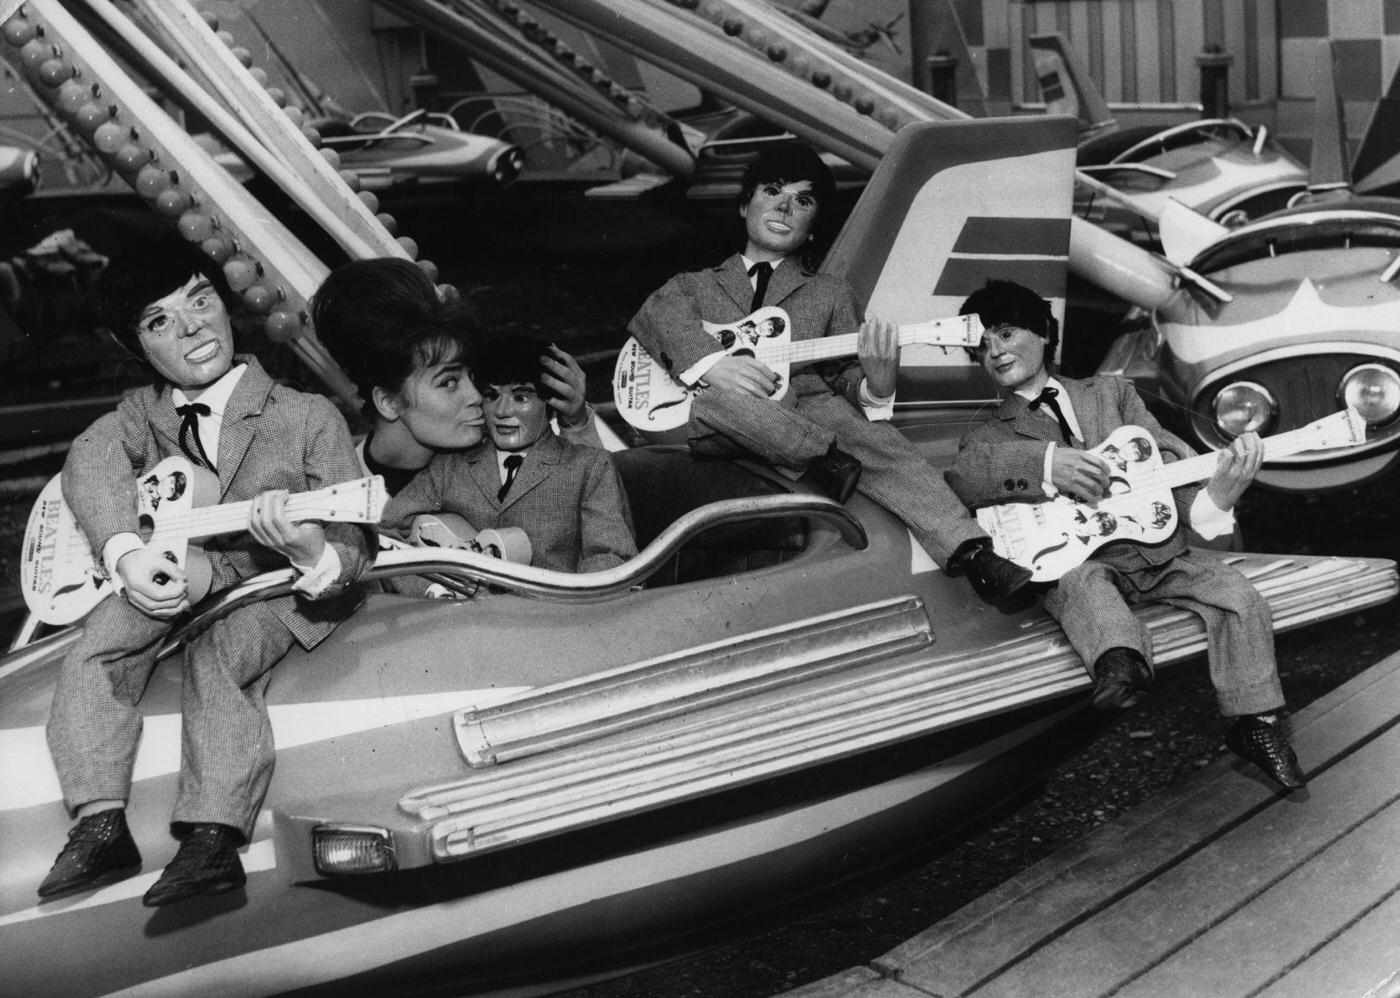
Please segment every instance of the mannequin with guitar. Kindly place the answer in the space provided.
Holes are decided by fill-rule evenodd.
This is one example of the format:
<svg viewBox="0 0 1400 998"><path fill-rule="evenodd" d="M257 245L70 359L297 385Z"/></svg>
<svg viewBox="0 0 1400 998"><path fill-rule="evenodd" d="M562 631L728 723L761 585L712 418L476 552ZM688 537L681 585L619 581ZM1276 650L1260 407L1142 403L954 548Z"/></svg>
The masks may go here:
<svg viewBox="0 0 1400 998"><path fill-rule="evenodd" d="M219 265L173 233L114 257L97 288L98 317L118 341L152 370L154 383L129 395L74 440L56 492L45 503L37 549L52 545L30 579L41 596L62 590L90 601L80 634L62 665L47 735L66 806L78 820L38 892L44 901L85 891L138 874L143 863L124 817L143 720L139 706L170 625L195 599L186 543L204 537L208 589L216 592L257 573L292 564L299 573L293 594L238 607L186 645L181 700L183 731L179 793L171 824L179 848L143 900L150 907L237 889L246 880L237 849L248 841L271 777L274 755L272 732L263 698L271 669L296 641L309 648L327 636L358 598L346 589L372 560L371 533L345 520L376 521L382 481L363 480L345 422L328 399L277 386L252 356L235 356L228 303L235 300ZM64 551L90 552L86 575L94 585L59 586L53 569ZM212 507L193 508L201 478L211 487ZM65 510L79 535L75 542L61 542Z"/></svg>
<svg viewBox="0 0 1400 998"><path fill-rule="evenodd" d="M663 380L676 382L666 413L686 407L683 423L692 452L701 457L755 456L796 476L804 473L837 502L845 502L856 489L899 517L931 557L952 574L965 574L982 599L999 603L1029 582L1029 572L994 553L987 535L916 448L890 422L902 331L879 320L862 321L855 295L845 279L812 271L802 259L833 188L830 170L810 147L795 142L769 144L744 171L738 209L747 236L742 249L715 267L679 274L650 296L628 326L636 344L619 360L618 372L647 378L646 399L634 390L635 414L646 420L661 407L651 392ZM759 334L751 349L728 349L747 346L746 318L753 320L755 334L777 330L762 306L776 306L785 322L779 356L766 353L774 337ZM845 364L818 366L811 361L845 354ZM643 356L661 366L653 378ZM790 351L818 350L833 346L831 352L802 354ZM783 361L778 371L763 359Z"/></svg>
<svg viewBox="0 0 1400 998"><path fill-rule="evenodd" d="M1006 394L998 410L966 435L947 479L965 503L982 511L1000 550L1056 584L1045 593L1045 609L1058 620L1095 681L1092 704L1101 709L1130 707L1141 701L1151 684L1150 639L1129 606L1160 601L1198 614L1206 623L1210 672L1221 714L1234 720L1225 738L1228 746L1289 790L1305 783L1279 714L1285 702L1276 668L1269 608L1251 584L1225 562L1187 547L1186 526L1202 539L1229 534L1234 526L1233 507L1260 470L1266 446L1255 433L1244 433L1217 455L1195 456L1187 444L1157 423L1130 382L1122 378L1054 379L1047 365L1058 330L1048 304L1033 291L1008 281L991 281L967 299L962 311L978 314L987 330L975 356ZM1342 445L1355 430L1354 416L1338 413L1312 443L1291 441L1293 450Z"/></svg>

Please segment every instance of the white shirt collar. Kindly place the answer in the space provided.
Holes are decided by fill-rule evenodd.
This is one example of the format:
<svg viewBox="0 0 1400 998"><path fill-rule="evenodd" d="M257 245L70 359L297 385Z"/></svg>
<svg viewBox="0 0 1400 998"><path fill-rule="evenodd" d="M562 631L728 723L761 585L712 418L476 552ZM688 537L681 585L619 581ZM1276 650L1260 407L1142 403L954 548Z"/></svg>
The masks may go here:
<svg viewBox="0 0 1400 998"><path fill-rule="evenodd" d="M761 262L749 258L745 255L741 253L741 260L746 273L751 270L756 263ZM783 257L769 262L775 271L787 257ZM750 283L756 282L756 277L750 276Z"/></svg>
<svg viewBox="0 0 1400 998"><path fill-rule="evenodd" d="M202 392L196 401L208 406L212 412L209 418L221 417L236 386L247 369L247 364L240 363L235 365L225 374ZM176 407L186 405L191 401L180 388L172 388L172 399Z"/></svg>

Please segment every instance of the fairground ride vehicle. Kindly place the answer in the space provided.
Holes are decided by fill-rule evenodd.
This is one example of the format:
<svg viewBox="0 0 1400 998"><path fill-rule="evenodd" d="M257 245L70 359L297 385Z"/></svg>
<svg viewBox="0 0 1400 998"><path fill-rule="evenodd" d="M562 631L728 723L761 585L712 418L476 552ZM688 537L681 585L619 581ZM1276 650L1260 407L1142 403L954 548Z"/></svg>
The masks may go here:
<svg viewBox="0 0 1400 998"><path fill-rule="evenodd" d="M43 735L58 664L77 632L24 628L0 664L0 971L7 989L23 995L174 994L541 994L667 959L865 875L1006 801L1050 759L1059 724L1081 708L1089 682L1056 625L1035 608L1002 614L936 568L898 520L860 497L842 507L762 468L693 461L687 452L644 446L618 454L643 549L634 560L605 572L572 577L439 548L384 553L374 574L432 574L477 595L447 602L375 594L312 653L293 650L275 669L267 696L278 746L277 771L245 857L247 888L151 913L139 899L176 848L167 828L179 764L179 654L163 661L142 698L145 730L128 811L145 866L133 879L41 906L34 893L69 825ZM1068 118L916 125L900 132L827 259L879 313L899 322L946 314L989 273L1029 272L1047 295L1062 302L1074 137ZM337 391L344 382L296 311L326 271L180 132L52 0L31 0L3 26L7 57L42 35L64 54L23 60L75 122L95 84L112 114L90 130L96 144L157 208L181 199L180 231L218 251L226 238L239 244L224 266L250 309L274 303L265 323ZM1239 564L1270 601L1279 630L1385 601L1397 591L1394 565L1374 559L1239 557ZM338 237L382 253L395 244L354 211L359 204L320 157L292 142L284 158L311 179L283 178L311 215L322 201L352 208L325 221ZM987 399L904 405L899 427L937 464ZM204 602L167 642L171 652L221 612L287 590L289 571L255 577ZM1161 606L1143 612L1160 663L1179 662L1205 648L1196 618ZM927 386L970 381L971 365L910 356L906 399ZM161 6L197 58L219 43L192 11L169 0ZM142 184L141 158L162 162L162 184ZM255 121L278 141L276 110Z"/></svg>
<svg viewBox="0 0 1400 998"><path fill-rule="evenodd" d="M1308 187L1285 208L1231 228L1211 221L1177 202L1166 202L1158 216L1164 254L1189 276L1119 338L1101 364L1100 371L1132 376L1161 418L1199 448L1215 448L1247 429L1266 435L1295 428L1351 404L1367 418L1367 441L1343 455L1299 455L1270 463L1260 475L1261 483L1288 491L1314 491L1358 485L1387 471L1400 457L1400 329L1400 199L1353 193L1346 153L1346 129L1334 91L1332 46L1319 44L1315 133Z"/></svg>

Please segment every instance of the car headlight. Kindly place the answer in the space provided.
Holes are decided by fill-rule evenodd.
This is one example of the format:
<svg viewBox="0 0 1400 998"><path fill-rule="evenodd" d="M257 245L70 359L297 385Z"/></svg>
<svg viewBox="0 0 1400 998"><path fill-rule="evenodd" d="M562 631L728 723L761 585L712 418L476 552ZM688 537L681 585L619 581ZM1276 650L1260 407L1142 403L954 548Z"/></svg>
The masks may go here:
<svg viewBox="0 0 1400 998"><path fill-rule="evenodd" d="M347 825L319 825L312 829L313 856L317 871L324 875L336 876L387 873L398 869L391 832L383 828Z"/></svg>
<svg viewBox="0 0 1400 998"><path fill-rule="evenodd" d="M1233 439L1246 432L1254 431L1264 435L1273 426L1279 409L1275 400L1263 386L1253 382L1237 382L1226 386L1215 396L1214 409L1216 424L1227 438Z"/></svg>
<svg viewBox="0 0 1400 998"><path fill-rule="evenodd" d="M1352 369L1343 377L1339 393L1340 399L1345 405L1355 408L1370 426L1381 425L1391 420L1400 409L1400 375L1390 368L1381 364L1367 363Z"/></svg>

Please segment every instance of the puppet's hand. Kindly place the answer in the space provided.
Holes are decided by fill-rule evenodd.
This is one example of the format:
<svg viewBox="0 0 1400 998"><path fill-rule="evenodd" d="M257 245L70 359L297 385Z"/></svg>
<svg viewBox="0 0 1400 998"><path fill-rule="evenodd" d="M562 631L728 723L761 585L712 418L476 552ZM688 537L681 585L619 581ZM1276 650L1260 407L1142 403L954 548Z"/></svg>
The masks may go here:
<svg viewBox="0 0 1400 998"><path fill-rule="evenodd" d="M308 567L317 565L325 546L324 531L320 523L310 522L295 523L287 516L286 505L289 493L285 490L272 490L264 493L252 501L248 528L258 543L282 554L295 564Z"/></svg>
<svg viewBox="0 0 1400 998"><path fill-rule="evenodd" d="M760 398L767 398L776 391L781 380L779 375L754 357L743 355L734 355L722 358L709 368L701 381L712 387L728 391L744 392Z"/></svg>
<svg viewBox="0 0 1400 998"><path fill-rule="evenodd" d="M576 428L587 422L588 416L586 404L586 380L584 372L573 356L552 343L540 359L544 369L542 383L556 394L546 403L557 415L561 427Z"/></svg>
<svg viewBox="0 0 1400 998"><path fill-rule="evenodd" d="M1210 499L1221 511L1230 512L1254 479L1263 465L1263 444L1257 433L1248 432L1235 439L1230 446L1219 453L1216 468L1206 487Z"/></svg>
<svg viewBox="0 0 1400 998"><path fill-rule="evenodd" d="M163 553L151 547L141 547L133 550L122 556L114 567L124 587L124 594L133 607L153 619L169 620L189 608L187 573Z"/></svg>
<svg viewBox="0 0 1400 998"><path fill-rule="evenodd" d="M1092 502L1107 495L1109 484L1109 466L1099 455L1065 446L1056 446L1051 462L1051 481L1060 492L1073 494L1082 500Z"/></svg>
<svg viewBox="0 0 1400 998"><path fill-rule="evenodd" d="M898 329L894 324L869 317L862 323L858 336L858 356L867 384L867 389L872 396L879 399L887 398L895 393L899 361Z"/></svg>

